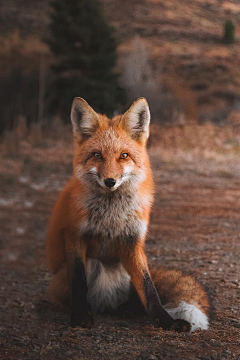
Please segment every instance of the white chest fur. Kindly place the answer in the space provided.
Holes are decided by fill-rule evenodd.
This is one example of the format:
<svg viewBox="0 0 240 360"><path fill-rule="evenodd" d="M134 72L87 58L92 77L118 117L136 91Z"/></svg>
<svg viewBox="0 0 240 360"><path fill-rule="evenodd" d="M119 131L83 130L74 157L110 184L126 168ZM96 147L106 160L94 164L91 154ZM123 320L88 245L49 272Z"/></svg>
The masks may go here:
<svg viewBox="0 0 240 360"><path fill-rule="evenodd" d="M87 264L87 276L88 294L87 298L93 312L97 313L101 313L107 311L116 310L118 306L124 303L128 300L130 287L130 278L126 271L120 263L118 263L114 266L110 267L106 267L99 261L95 259L88 259Z"/></svg>
<svg viewBox="0 0 240 360"><path fill-rule="evenodd" d="M91 193L85 201L84 205L89 214L87 221L81 223L79 229L81 234L91 235L99 237L102 240L112 240L129 241L129 240L133 241L134 239L144 237L147 229L146 221L141 219L137 214L137 211L141 211L141 207L143 206L143 199L140 198L133 192L114 191L116 192L102 193Z"/></svg>

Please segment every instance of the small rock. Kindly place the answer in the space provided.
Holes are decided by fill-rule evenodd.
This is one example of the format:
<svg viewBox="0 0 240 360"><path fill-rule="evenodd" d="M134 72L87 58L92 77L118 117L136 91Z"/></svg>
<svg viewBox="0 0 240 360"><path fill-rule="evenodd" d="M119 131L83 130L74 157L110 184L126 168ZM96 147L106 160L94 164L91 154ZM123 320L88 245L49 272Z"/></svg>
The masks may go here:
<svg viewBox="0 0 240 360"><path fill-rule="evenodd" d="M74 354L74 352L69 350L69 352L68 350L65 354L66 356L70 356Z"/></svg>
<svg viewBox="0 0 240 360"><path fill-rule="evenodd" d="M203 348L210 347L210 344L205 342L204 342L202 343L201 344L201 345Z"/></svg>
<svg viewBox="0 0 240 360"><path fill-rule="evenodd" d="M108 340L112 340L113 338L113 336L110 336L110 335L105 338Z"/></svg>
<svg viewBox="0 0 240 360"><path fill-rule="evenodd" d="M240 323L234 323L233 326L237 328L240 328Z"/></svg>
<svg viewBox="0 0 240 360"><path fill-rule="evenodd" d="M20 235L21 235L25 233L25 229L21 228L22 227L17 227L16 229L16 233Z"/></svg>
<svg viewBox="0 0 240 360"><path fill-rule="evenodd" d="M33 206L33 202L29 201L24 201L24 206L28 208L32 208Z"/></svg>
<svg viewBox="0 0 240 360"><path fill-rule="evenodd" d="M151 354L148 358L148 360L157 360L157 357L156 356L152 354L152 356Z"/></svg>
<svg viewBox="0 0 240 360"><path fill-rule="evenodd" d="M214 347L220 347L222 345L221 342L215 341L217 342L213 342L211 345Z"/></svg>
<svg viewBox="0 0 240 360"><path fill-rule="evenodd" d="M230 355L233 353L229 350L226 350L222 352L223 356L225 354Z"/></svg>
<svg viewBox="0 0 240 360"><path fill-rule="evenodd" d="M101 340L102 336L96 336L95 335L94 340L99 341Z"/></svg>

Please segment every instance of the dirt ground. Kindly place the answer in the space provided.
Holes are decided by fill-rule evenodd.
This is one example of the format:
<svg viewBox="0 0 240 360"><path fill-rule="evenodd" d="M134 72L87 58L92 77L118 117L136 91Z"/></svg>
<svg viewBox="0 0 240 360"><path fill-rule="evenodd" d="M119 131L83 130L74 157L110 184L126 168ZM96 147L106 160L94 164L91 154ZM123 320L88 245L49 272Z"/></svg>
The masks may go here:
<svg viewBox="0 0 240 360"><path fill-rule="evenodd" d="M240 359L240 320L239 316L240 296L240 169L238 161L195 160L164 160L161 153L156 153L151 157L156 187L156 196L146 248L149 262L156 265L183 270L187 274L192 274L206 289L211 299L212 309L210 330L190 334L181 334L169 332L153 327L147 317L132 316L128 317L106 316L98 316L92 329L69 328L69 314L63 312L49 302L46 291L50 277L44 264L44 244L48 219L53 205L71 172L72 165L72 149L69 143L51 145L47 141L45 145L29 149L27 143L19 156L7 154L1 156L0 167L0 354L0 360L45 359L122 359L141 360L196 359L209 360Z"/></svg>

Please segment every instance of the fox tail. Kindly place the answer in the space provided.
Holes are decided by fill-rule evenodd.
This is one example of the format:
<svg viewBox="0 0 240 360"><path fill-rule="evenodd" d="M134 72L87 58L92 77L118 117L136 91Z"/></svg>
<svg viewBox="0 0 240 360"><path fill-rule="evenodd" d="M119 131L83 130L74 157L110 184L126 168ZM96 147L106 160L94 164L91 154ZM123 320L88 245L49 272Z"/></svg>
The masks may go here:
<svg viewBox="0 0 240 360"><path fill-rule="evenodd" d="M209 302L207 294L202 287L193 277L184 275L181 271L151 268L150 270L152 279L157 290L162 303L165 309L173 319L180 319L188 321L192 325L191 331L193 332L198 329L207 330L209 325Z"/></svg>

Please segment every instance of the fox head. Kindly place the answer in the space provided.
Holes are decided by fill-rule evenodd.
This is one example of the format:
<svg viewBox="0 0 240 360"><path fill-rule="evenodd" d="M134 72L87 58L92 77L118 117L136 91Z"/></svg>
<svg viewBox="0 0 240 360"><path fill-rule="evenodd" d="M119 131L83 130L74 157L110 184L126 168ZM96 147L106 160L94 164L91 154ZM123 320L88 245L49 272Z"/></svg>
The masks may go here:
<svg viewBox="0 0 240 360"><path fill-rule="evenodd" d="M73 102L71 112L71 118L76 148L74 162L74 175L82 181L89 182L94 186L104 191L114 191L120 187L137 184L141 183L146 176L146 172L149 168L149 162L146 150L146 144L149 134L150 113L148 104L145 98L140 98L134 102L130 108L123 115L119 115L110 120L105 115L101 115L97 113L90 107L86 101L78 97Z"/></svg>

